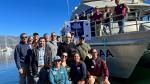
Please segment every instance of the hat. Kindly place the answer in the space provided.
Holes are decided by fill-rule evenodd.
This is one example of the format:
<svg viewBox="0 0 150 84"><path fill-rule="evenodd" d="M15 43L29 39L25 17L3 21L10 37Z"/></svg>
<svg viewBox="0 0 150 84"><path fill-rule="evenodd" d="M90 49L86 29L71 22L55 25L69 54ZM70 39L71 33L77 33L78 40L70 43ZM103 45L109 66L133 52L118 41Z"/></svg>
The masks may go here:
<svg viewBox="0 0 150 84"><path fill-rule="evenodd" d="M85 37L86 36L82 35L81 34L80 39L84 39Z"/></svg>
<svg viewBox="0 0 150 84"><path fill-rule="evenodd" d="M61 60L60 56L55 56L54 59L54 61L59 60Z"/></svg>
<svg viewBox="0 0 150 84"><path fill-rule="evenodd" d="M33 32L33 36L39 35L36 31L34 34Z"/></svg>

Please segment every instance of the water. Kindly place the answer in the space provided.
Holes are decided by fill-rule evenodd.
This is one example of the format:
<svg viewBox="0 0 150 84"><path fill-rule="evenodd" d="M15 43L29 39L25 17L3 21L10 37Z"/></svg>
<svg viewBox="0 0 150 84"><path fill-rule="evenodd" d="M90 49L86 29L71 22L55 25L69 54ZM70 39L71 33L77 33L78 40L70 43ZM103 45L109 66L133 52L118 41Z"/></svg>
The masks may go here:
<svg viewBox="0 0 150 84"><path fill-rule="evenodd" d="M3 52L5 53L0 52L0 84L18 84L18 75L19 77L18 72L16 66L14 62L14 59L13 52L7 53L9 52ZM150 84L150 67L144 67L140 65L140 66L138 65L134 71L129 79L125 79L110 77L110 80L111 84Z"/></svg>
<svg viewBox="0 0 150 84"><path fill-rule="evenodd" d="M13 58L14 56L13 57L13 52L0 52L0 84L18 84L18 74L17 69L14 62Z"/></svg>

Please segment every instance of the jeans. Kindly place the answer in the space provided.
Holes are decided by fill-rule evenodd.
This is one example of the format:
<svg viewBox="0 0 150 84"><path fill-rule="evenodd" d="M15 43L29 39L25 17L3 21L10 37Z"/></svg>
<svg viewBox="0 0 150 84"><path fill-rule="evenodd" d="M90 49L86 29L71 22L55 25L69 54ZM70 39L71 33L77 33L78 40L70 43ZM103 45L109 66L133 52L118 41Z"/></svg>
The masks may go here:
<svg viewBox="0 0 150 84"><path fill-rule="evenodd" d="M124 19L122 19L118 21L119 31L118 33L121 34L119 33L124 33Z"/></svg>

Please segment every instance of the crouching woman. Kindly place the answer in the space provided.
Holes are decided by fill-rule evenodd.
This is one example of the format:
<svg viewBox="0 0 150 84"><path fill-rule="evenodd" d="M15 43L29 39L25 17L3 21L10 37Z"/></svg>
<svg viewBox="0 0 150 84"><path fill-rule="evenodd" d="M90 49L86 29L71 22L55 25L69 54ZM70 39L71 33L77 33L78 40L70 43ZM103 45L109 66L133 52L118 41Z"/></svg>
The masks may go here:
<svg viewBox="0 0 150 84"><path fill-rule="evenodd" d="M66 69L61 65L61 58L59 56L55 56L54 59L54 64L50 70L49 71L49 78L50 84L68 84L68 77Z"/></svg>

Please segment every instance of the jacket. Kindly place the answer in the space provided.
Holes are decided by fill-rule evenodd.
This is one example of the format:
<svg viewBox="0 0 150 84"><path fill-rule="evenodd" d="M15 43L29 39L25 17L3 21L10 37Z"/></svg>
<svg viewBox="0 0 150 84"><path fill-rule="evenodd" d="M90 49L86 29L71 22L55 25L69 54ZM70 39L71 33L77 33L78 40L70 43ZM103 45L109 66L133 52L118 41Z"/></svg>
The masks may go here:
<svg viewBox="0 0 150 84"><path fill-rule="evenodd" d="M78 82L82 80L85 80L86 79L86 75L87 71L85 63L82 61L80 61L76 66L76 63L73 63L71 67L70 74L71 80L74 81L72 82L76 84Z"/></svg>
<svg viewBox="0 0 150 84"><path fill-rule="evenodd" d="M38 52L39 48L37 47L38 48L34 48L32 51L32 58L30 64L31 62L32 71L33 75L37 75L38 73L38 63L39 53ZM51 67L52 63L52 56L50 47L46 45L45 48L44 62L44 67L48 69L49 68Z"/></svg>
<svg viewBox="0 0 150 84"><path fill-rule="evenodd" d="M54 66L50 69L49 74L49 78L50 84L69 84L68 81L68 77L66 69L62 66L61 65L60 69L58 69Z"/></svg>
<svg viewBox="0 0 150 84"><path fill-rule="evenodd" d="M106 77L109 77L109 71L105 62L103 62L105 61L100 58L97 58L96 61L95 66L92 59L85 60L86 66L87 66L88 74L88 75L92 75L100 77L100 76L104 76L104 80Z"/></svg>
<svg viewBox="0 0 150 84"><path fill-rule="evenodd" d="M15 47L14 55L14 59L17 67L19 70L21 68L21 64L25 64L29 66L32 54L32 51L29 45L29 44L21 42Z"/></svg>

